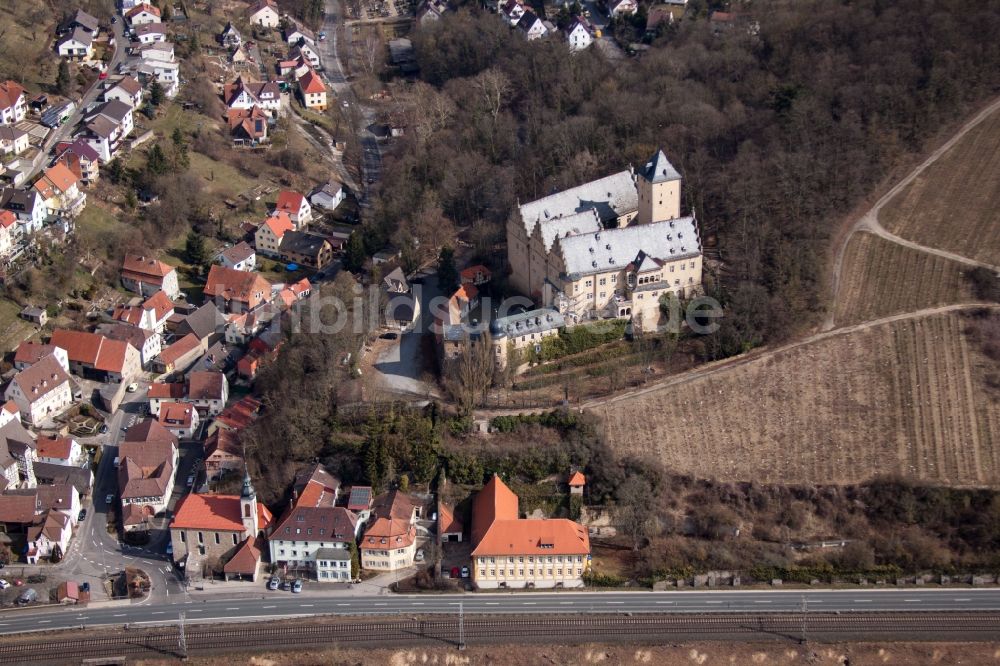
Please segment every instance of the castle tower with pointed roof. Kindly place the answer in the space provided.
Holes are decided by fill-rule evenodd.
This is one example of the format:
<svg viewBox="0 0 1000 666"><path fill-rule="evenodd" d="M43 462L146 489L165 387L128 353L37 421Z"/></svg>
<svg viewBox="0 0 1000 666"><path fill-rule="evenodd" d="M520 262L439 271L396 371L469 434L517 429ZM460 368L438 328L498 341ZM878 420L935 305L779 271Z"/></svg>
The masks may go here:
<svg viewBox="0 0 1000 666"><path fill-rule="evenodd" d="M680 200L681 176L671 164L661 149L641 168L636 171L636 184L638 195L638 212L635 220L635 224L647 224L651 222L680 218Z"/></svg>

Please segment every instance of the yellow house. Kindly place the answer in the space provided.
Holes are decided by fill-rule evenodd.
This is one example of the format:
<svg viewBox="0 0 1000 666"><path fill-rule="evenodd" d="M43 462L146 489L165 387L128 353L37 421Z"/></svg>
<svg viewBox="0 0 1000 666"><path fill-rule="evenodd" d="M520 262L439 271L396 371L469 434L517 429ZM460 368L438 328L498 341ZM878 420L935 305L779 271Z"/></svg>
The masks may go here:
<svg viewBox="0 0 1000 666"><path fill-rule="evenodd" d="M479 588L574 587L583 587L583 576L589 567L590 546L587 528L569 519L518 519L518 497L495 475L474 498L472 513L473 566L472 577Z"/></svg>
<svg viewBox="0 0 1000 666"><path fill-rule="evenodd" d="M556 308L570 324L589 318L631 317L641 325L655 325L660 317L659 300L667 293L687 298L701 289L702 255L698 225L694 216L681 216L680 198L682 178L660 150L638 172L631 169L521 205L507 225L508 253L512 285L545 307Z"/></svg>

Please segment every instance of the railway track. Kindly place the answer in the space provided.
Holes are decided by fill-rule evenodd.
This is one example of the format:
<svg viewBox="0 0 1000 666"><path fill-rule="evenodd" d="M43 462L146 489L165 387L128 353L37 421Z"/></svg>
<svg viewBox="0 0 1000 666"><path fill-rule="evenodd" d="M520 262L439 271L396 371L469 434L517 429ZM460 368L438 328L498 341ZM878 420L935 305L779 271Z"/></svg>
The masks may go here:
<svg viewBox="0 0 1000 666"><path fill-rule="evenodd" d="M925 613L782 614L682 615L556 615L540 617L480 617L464 620L464 636L467 643L498 643L687 640L804 640L816 641L892 639L927 640L1000 640L1000 613ZM251 623L224 627L190 626L185 631L186 655L265 648L272 649L341 645L380 647L420 644L459 644L458 617L431 616L380 620L356 618L326 622ZM11 639L0 646L0 664L79 663L84 659L150 656L184 656L176 625L136 630L105 630L105 635L85 636L19 640Z"/></svg>

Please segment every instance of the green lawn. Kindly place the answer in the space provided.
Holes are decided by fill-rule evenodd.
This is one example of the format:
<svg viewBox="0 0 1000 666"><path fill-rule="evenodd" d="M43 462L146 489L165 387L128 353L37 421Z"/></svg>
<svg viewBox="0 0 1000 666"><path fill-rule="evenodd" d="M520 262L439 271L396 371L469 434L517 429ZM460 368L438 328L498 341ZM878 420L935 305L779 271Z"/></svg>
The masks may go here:
<svg viewBox="0 0 1000 666"><path fill-rule="evenodd" d="M15 302L5 299L0 299L0 349L6 351L15 349L20 342L28 338L34 330L34 326L28 322L19 318L19 313L22 308Z"/></svg>
<svg viewBox="0 0 1000 666"><path fill-rule="evenodd" d="M78 231L93 235L97 235L103 233L114 233L119 232L123 229L125 225L115 217L112 213L102 206L93 203L89 203L80 214L76 221Z"/></svg>

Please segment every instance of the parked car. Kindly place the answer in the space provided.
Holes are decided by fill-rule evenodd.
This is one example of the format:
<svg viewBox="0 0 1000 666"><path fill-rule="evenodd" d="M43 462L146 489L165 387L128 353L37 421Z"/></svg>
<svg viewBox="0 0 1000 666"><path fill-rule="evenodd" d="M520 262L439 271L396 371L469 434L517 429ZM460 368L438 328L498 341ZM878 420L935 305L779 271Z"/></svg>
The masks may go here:
<svg viewBox="0 0 1000 666"><path fill-rule="evenodd" d="M281 583L280 579L276 576L270 578L267 584L267 589L272 591L276 590L280 587Z"/></svg>
<svg viewBox="0 0 1000 666"><path fill-rule="evenodd" d="M8 581L4 579L0 579L0 590L4 590L9 588L10 587L10 583Z"/></svg>
<svg viewBox="0 0 1000 666"><path fill-rule="evenodd" d="M300 593L303 588L303 584L301 579L296 579L292 586L292 593Z"/></svg>
<svg viewBox="0 0 1000 666"><path fill-rule="evenodd" d="M424 552L421 548L416 551L415 558L415 562L423 562L424 560Z"/></svg>
<svg viewBox="0 0 1000 666"><path fill-rule="evenodd" d="M109 429L107 425L108 424L103 424L100 426L99 433L101 434L105 434L107 433Z"/></svg>
<svg viewBox="0 0 1000 666"><path fill-rule="evenodd" d="M27 588L19 594L14 602L20 605L24 605L38 601L38 594L33 588Z"/></svg>
<svg viewBox="0 0 1000 666"><path fill-rule="evenodd" d="M287 591L291 590L292 586L292 585L291 581L286 580L282 582L281 587L282 590Z"/></svg>
<svg viewBox="0 0 1000 666"><path fill-rule="evenodd" d="M109 77L107 71L101 71L98 78L100 80L105 80Z"/></svg>
<svg viewBox="0 0 1000 666"><path fill-rule="evenodd" d="M116 24L118 19L117 20L117 16L112 16L110 21L112 25Z"/></svg>
<svg viewBox="0 0 1000 666"><path fill-rule="evenodd" d="M114 494L108 493L105 498L105 503L108 505L112 505L114 501L115 497Z"/></svg>
<svg viewBox="0 0 1000 666"><path fill-rule="evenodd" d="M138 389L138 384L134 382L127 386L126 391L129 393L133 393L137 391Z"/></svg>
<svg viewBox="0 0 1000 666"><path fill-rule="evenodd" d="M78 522L83 522L85 519L87 515L87 510L85 509L81 509L78 515Z"/></svg>
<svg viewBox="0 0 1000 666"><path fill-rule="evenodd" d="M166 547L165 552L168 556L172 556L173 554L173 550L172 543L168 543Z"/></svg>
<svg viewBox="0 0 1000 666"><path fill-rule="evenodd" d="M468 566L463 566L461 569L461 577L464 578L468 578L470 573L469 568Z"/></svg>
<svg viewBox="0 0 1000 666"><path fill-rule="evenodd" d="M452 567L452 568L450 572L450 577L454 579L456 579L460 577L460 568L458 567Z"/></svg>
<svg viewBox="0 0 1000 666"><path fill-rule="evenodd" d="M192 474L187 477L186 484L189 487L193 486L195 480L195 476L196 475Z"/></svg>
<svg viewBox="0 0 1000 666"><path fill-rule="evenodd" d="M391 340L395 340L398 338L398 334L393 332L387 332L389 333L384 333L379 336L382 339Z"/></svg>
<svg viewBox="0 0 1000 666"><path fill-rule="evenodd" d="M13 581L13 585L19 587L24 585L24 581L20 579L16 579Z"/></svg>

